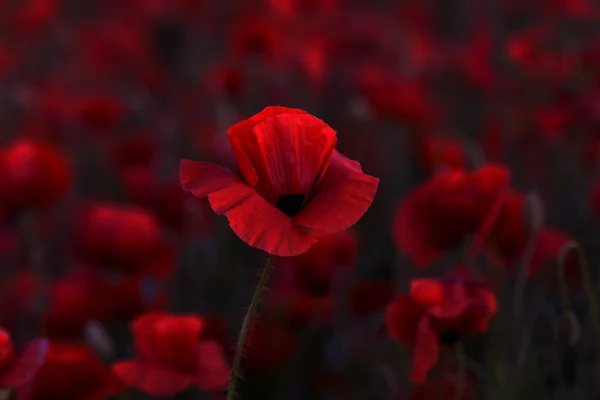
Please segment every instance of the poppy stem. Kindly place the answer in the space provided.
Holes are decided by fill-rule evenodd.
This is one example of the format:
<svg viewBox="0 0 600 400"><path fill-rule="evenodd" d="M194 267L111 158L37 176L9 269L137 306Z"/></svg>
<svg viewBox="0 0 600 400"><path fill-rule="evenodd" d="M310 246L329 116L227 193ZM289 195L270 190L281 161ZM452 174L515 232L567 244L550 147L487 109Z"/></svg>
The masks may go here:
<svg viewBox="0 0 600 400"><path fill-rule="evenodd" d="M568 296L567 284L565 274L566 254L571 250L575 250L579 260L579 265L582 277L582 279L588 302L588 308L594 331L596 340L597 360L600 360L600 324L598 304L592 285L588 262L581 246L577 241L570 241L564 245L561 251L558 264L559 274L558 278L561 286L561 296L564 307L569 306L568 310L565 307L565 311L570 311L570 304Z"/></svg>
<svg viewBox="0 0 600 400"><path fill-rule="evenodd" d="M261 299L262 293L268 282L272 269L274 258L273 254L269 254L264 268L261 274L258 285L252 299L243 321L242 327L238 339L232 367L232 372L227 391L227 400L233 400L235 396L237 379L239 375L240 365L247 334L248 334L252 319L257 309Z"/></svg>
<svg viewBox="0 0 600 400"><path fill-rule="evenodd" d="M455 400L459 400L462 399L465 384L466 358L462 342L458 341L455 346L457 363L457 377L455 391Z"/></svg>

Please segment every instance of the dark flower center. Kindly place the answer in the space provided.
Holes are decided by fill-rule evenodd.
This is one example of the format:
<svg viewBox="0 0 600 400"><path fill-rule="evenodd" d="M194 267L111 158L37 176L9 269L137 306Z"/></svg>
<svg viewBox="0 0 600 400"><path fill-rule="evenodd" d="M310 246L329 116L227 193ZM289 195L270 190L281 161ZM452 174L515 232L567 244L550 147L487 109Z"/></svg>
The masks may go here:
<svg viewBox="0 0 600 400"><path fill-rule="evenodd" d="M301 209L305 198L305 196L301 194L291 194L279 196L277 201L275 207L287 215L291 217L297 215Z"/></svg>
<svg viewBox="0 0 600 400"><path fill-rule="evenodd" d="M449 345L454 344L459 340L459 336L457 332L454 330L447 330L439 334L438 338L441 343Z"/></svg>

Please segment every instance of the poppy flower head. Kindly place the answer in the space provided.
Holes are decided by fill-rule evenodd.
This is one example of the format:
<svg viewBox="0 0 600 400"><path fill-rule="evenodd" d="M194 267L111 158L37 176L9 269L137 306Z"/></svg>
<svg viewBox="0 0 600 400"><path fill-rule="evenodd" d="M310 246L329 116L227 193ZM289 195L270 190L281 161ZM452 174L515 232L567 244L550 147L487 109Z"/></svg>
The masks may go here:
<svg viewBox="0 0 600 400"><path fill-rule="evenodd" d="M92 352L86 345L66 342L50 342L44 363L37 374L31 396L34 399L47 400L59 398L63 399L103 399L121 393L124 388L111 372Z"/></svg>
<svg viewBox="0 0 600 400"><path fill-rule="evenodd" d="M496 311L496 300L494 294L486 288L463 280L443 280L424 278L412 280L409 294L400 296L394 300L388 305L385 318L387 330L392 337L411 347L414 351L411 378L413 382L420 383L424 382L427 374L438 361L440 345L452 345L467 335L485 332L490 318Z"/></svg>
<svg viewBox="0 0 600 400"><path fill-rule="evenodd" d="M335 131L319 119L301 110L278 107L269 107L247 120L237 123L228 130L230 143L242 174L243 180L224 168L211 164L182 160L180 167L180 180L185 191L191 192L197 197L207 196L215 213L226 215L232 228L241 239L253 246L278 256L294 256L307 251L323 233L333 233L346 229L358 221L372 203L379 180L364 174L359 163L349 160L333 149L337 141Z"/></svg>
<svg viewBox="0 0 600 400"><path fill-rule="evenodd" d="M132 323L132 329L135 339L137 352L140 358L179 372L185 373L195 370L197 361L195 346L199 339L204 323L200 318L193 316L175 316L159 313L146 313Z"/></svg>
<svg viewBox="0 0 600 400"><path fill-rule="evenodd" d="M457 248L466 239L472 235L481 240L487 236L495 221L508 185L509 173L505 168L489 165L471 173L458 170L449 170L433 177L428 182L412 191L401 203L396 215L394 225L394 234L396 242L400 249L412 258L418 267L425 267L443 253Z"/></svg>
<svg viewBox="0 0 600 400"><path fill-rule="evenodd" d="M113 370L126 385L152 395L172 395L183 391L189 387L194 386L204 390L213 390L223 387L229 379L230 371L220 347L215 341L201 340L201 334L205 324L202 318L190 315L175 316L159 312L149 312L140 316L131 323L138 358L119 362L113 365Z"/></svg>
<svg viewBox="0 0 600 400"><path fill-rule="evenodd" d="M3 178L0 187L0 206L12 211L29 207L43 207L51 205L65 195L71 185L72 177L70 168L65 158L56 150L50 146L32 141L28 139L21 139L14 142L7 147L0 150L0 174Z"/></svg>
<svg viewBox="0 0 600 400"><path fill-rule="evenodd" d="M153 213L141 207L130 206L107 203L92 204L84 213L80 221L80 233L78 238L82 253L90 260L107 264L138 264L148 259L153 250L160 240L160 232L158 222Z"/></svg>

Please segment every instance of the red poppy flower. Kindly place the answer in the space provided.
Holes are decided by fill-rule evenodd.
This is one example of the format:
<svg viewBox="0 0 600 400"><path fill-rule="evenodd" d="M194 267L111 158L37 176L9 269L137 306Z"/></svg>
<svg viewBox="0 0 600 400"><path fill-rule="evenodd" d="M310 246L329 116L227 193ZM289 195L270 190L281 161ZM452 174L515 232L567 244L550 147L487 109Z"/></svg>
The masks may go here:
<svg viewBox="0 0 600 400"><path fill-rule="evenodd" d="M199 197L207 196L214 211L227 217L234 232L248 244L275 255L292 256L305 252L316 242L318 234L338 232L352 226L365 213L373 200L379 180L363 173L359 163L350 160L333 149L337 141L335 131L315 117L301 110L278 107L269 107L258 114L231 127L228 131L229 139L243 175L242 180L225 168L213 164L181 160L180 176L183 189Z"/></svg>
<svg viewBox="0 0 600 400"><path fill-rule="evenodd" d="M57 342L50 342L44 363L36 376L30 399L35 400L50 400L54 399L77 400L103 400L117 394L121 393L124 389L122 385L106 366L98 359L86 345L77 343Z"/></svg>
<svg viewBox="0 0 600 400"><path fill-rule="evenodd" d="M470 235L475 235L478 245L484 239L495 221L508 187L510 173L504 167L489 165L471 173L462 171L448 171L433 177L426 183L413 190L402 202L396 214L394 226L395 240L400 250L413 259L417 267L425 267L443 253L458 248Z"/></svg>
<svg viewBox="0 0 600 400"><path fill-rule="evenodd" d="M33 207L42 207L51 205L65 195L71 184L71 170L65 158L52 147L26 139L21 139L14 142L5 148L0 150L0 175L2 179L0 186L0 207L10 210L20 210Z"/></svg>
<svg viewBox="0 0 600 400"><path fill-rule="evenodd" d="M496 299L494 294L489 290L461 280L447 281L423 278L412 281L409 295L400 296L389 304L386 313L386 324L389 334L394 338L412 347L414 351L411 376L412 382L421 383L425 382L427 374L437 363L440 350L440 344L453 344L465 335L485 332L490 318L496 311Z"/></svg>
<svg viewBox="0 0 600 400"><path fill-rule="evenodd" d="M141 207L109 203L97 203L89 206L82 214L79 219L79 230L78 241L82 253L88 260L116 268L134 270L139 266L153 257L155 248L160 244L160 230L158 222L154 214Z"/></svg>
<svg viewBox="0 0 600 400"><path fill-rule="evenodd" d="M36 374L43 363L46 355L47 345L46 340L39 339L35 340L28 344L20 355L16 356L10 334L4 329L0 327L0 388L21 388L30 385Z"/></svg>
<svg viewBox="0 0 600 400"><path fill-rule="evenodd" d="M127 385L152 395L171 395L182 391L192 386L205 390L215 390L223 387L229 381L230 373L221 349L215 342L199 340L205 323L201 318L189 315L183 316L175 316L156 312L144 314L131 323L131 327L134 337L138 358L119 362L113 365L113 370Z"/></svg>

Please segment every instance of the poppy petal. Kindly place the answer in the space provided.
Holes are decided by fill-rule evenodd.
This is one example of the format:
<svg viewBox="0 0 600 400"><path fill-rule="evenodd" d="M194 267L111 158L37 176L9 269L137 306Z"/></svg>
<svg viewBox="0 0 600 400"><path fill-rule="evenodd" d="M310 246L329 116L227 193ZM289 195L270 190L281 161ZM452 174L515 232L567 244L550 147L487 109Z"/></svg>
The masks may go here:
<svg viewBox="0 0 600 400"><path fill-rule="evenodd" d="M438 339L435 333L430 327L428 318L424 317L418 324L417 329L417 335L416 339L411 372L411 380L416 383L425 383L427 374L433 367L437 363L439 355L439 348Z"/></svg>
<svg viewBox="0 0 600 400"><path fill-rule="evenodd" d="M144 358L149 358L153 352L153 345L154 336L153 325L167 314L160 312L148 312L143 314L131 322L130 327L132 333L135 339L136 350L139 355Z"/></svg>
<svg viewBox="0 0 600 400"><path fill-rule="evenodd" d="M199 162L183 159L180 163L180 180L182 187L185 192L191 192L195 197L202 198L212 193L228 188L229 186L241 183L241 181L229 170L223 167L211 163Z"/></svg>
<svg viewBox="0 0 600 400"><path fill-rule="evenodd" d="M27 385L34 377L44 362L48 346L47 340L39 339L30 343L25 350L15 361L11 368L0 380L0 387L21 387Z"/></svg>
<svg viewBox="0 0 600 400"><path fill-rule="evenodd" d="M181 392L191 385L192 381L191 377L179 374L175 372L134 360L126 360L114 364L112 368L113 372L128 386L139 390L151 395L161 396L172 395Z"/></svg>
<svg viewBox="0 0 600 400"><path fill-rule="evenodd" d="M337 140L335 131L321 120L309 114L298 113L296 114L280 114L266 119L249 130L230 130L229 135L233 150L248 183L270 202L274 205L280 196L298 194L308 196L321 178L327 167Z"/></svg>
<svg viewBox="0 0 600 400"><path fill-rule="evenodd" d="M346 229L356 223L365 213L373 201L378 185L379 179L363 174L359 164L346 158L338 152L334 151L328 168L321 182L317 188L314 196L295 219L297 224L311 229L328 233L333 233Z"/></svg>
<svg viewBox="0 0 600 400"><path fill-rule="evenodd" d="M425 306L429 306L443 303L445 299L445 293L446 289L444 283L438 280L429 278L419 278L411 281L410 288L410 296L417 302Z"/></svg>
<svg viewBox="0 0 600 400"><path fill-rule="evenodd" d="M229 381L231 372L220 347L216 342L210 341L203 341L198 344L198 369L195 378L195 382L198 387L204 390L215 390L224 387Z"/></svg>
<svg viewBox="0 0 600 400"><path fill-rule="evenodd" d="M232 230L245 242L251 246L255 247L277 256L292 256L300 254L308 250L316 241L309 231L295 225L289 217L279 210L250 188L241 186L211 194L209 198L211 205L216 212L224 210L223 212L228 219ZM242 199L239 203L232 206L232 198Z"/></svg>
<svg viewBox="0 0 600 400"><path fill-rule="evenodd" d="M388 331L392 337L410 346L415 343L418 323L425 316L425 309L408 296L401 296L388 305L385 316L385 321Z"/></svg>

